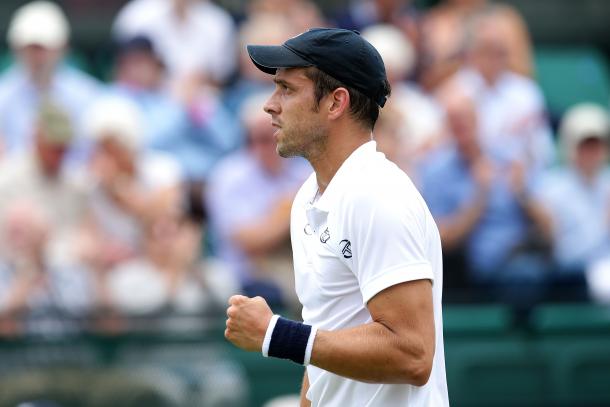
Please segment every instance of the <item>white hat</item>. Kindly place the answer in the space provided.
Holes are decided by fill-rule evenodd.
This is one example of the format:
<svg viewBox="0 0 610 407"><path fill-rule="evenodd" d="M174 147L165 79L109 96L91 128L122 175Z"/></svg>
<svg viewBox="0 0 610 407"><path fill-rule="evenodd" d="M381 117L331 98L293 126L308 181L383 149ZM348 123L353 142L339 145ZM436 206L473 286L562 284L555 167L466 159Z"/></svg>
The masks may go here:
<svg viewBox="0 0 610 407"><path fill-rule="evenodd" d="M415 66L416 60L416 55L414 47L411 42L401 30L390 24L378 24L367 28L362 32L362 36L374 46L381 56L387 71L396 71L403 76L407 76L412 71Z"/></svg>
<svg viewBox="0 0 610 407"><path fill-rule="evenodd" d="M121 143L123 146L131 151L137 151L141 145L142 133L143 130L141 112L136 104L124 97L116 96L106 96L96 102L87 112L84 119L84 130L87 135L95 141L99 141L107 138L111 138Z"/></svg>
<svg viewBox="0 0 610 407"><path fill-rule="evenodd" d="M606 141L610 135L610 118L607 111L602 107L596 104L590 103L581 103L569 109L564 115L560 125L559 132L562 144L568 153L573 152L580 142L588 138L598 138Z"/></svg>
<svg viewBox="0 0 610 407"><path fill-rule="evenodd" d="M23 6L15 12L10 23L7 34L7 41L14 48L20 48L29 45L40 45L47 48L56 49L63 47L67 44L69 35L69 24L64 14L58 5L49 1L34 1Z"/></svg>

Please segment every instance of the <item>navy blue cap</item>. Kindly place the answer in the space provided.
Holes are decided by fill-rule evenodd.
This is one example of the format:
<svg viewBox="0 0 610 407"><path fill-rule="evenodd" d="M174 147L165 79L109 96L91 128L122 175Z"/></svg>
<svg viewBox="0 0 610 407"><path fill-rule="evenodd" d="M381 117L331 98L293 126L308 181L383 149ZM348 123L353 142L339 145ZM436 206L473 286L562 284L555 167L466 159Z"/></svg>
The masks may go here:
<svg viewBox="0 0 610 407"><path fill-rule="evenodd" d="M314 66L348 86L355 88L375 101L380 107L384 106L388 96L388 89L384 84L387 80L385 69L382 59L377 50L357 32L343 29L314 28L288 40L283 45L273 46L247 45L247 49L250 57L255 65L262 71L269 74L275 74L277 68L289 68Z"/></svg>

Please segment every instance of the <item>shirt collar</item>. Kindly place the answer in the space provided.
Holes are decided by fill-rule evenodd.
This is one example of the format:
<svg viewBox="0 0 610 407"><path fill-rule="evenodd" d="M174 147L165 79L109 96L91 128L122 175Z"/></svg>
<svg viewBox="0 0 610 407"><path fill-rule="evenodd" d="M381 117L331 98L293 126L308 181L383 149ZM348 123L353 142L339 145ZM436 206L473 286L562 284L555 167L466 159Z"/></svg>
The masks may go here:
<svg viewBox="0 0 610 407"><path fill-rule="evenodd" d="M328 212L333 203L341 196L343 191L352 183L351 180L358 176L358 170L364 163L369 161L377 151L375 141L372 140L365 143L352 152L349 157L345 160L332 178L326 189L316 202L312 204L313 207L324 212Z"/></svg>

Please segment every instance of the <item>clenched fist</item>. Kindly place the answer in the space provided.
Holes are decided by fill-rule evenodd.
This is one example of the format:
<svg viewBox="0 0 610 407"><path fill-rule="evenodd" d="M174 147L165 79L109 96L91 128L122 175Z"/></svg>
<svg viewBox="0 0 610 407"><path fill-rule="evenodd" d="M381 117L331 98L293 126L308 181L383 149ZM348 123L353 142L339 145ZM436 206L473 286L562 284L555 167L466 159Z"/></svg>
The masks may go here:
<svg viewBox="0 0 610 407"><path fill-rule="evenodd" d="M273 314L270 308L264 299L260 297L249 298L241 295L236 295L229 298L228 304L225 337L236 346L247 351L261 351L266 331Z"/></svg>

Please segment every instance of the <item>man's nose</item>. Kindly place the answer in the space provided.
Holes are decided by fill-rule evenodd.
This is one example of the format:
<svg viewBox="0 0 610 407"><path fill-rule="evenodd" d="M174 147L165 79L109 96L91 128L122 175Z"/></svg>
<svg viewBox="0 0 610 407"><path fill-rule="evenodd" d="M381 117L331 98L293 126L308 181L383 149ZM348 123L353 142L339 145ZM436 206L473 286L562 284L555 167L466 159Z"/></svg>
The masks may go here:
<svg viewBox="0 0 610 407"><path fill-rule="evenodd" d="M278 102L277 104L277 101L276 92L274 92L265 103L263 108L265 112L271 115L274 114L278 114L280 111L280 107Z"/></svg>

